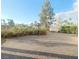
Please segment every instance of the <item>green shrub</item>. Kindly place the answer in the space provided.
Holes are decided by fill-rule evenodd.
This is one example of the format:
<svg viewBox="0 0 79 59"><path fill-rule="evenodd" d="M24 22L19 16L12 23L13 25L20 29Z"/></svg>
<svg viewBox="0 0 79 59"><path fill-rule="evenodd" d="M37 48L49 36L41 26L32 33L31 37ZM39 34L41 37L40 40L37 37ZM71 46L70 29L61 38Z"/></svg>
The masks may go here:
<svg viewBox="0 0 79 59"><path fill-rule="evenodd" d="M20 36L29 35L45 35L47 32L46 28L40 27L39 29L31 28L18 27L14 27L10 28L6 30L2 29L4 30L1 30L1 37L4 38L16 37Z"/></svg>
<svg viewBox="0 0 79 59"><path fill-rule="evenodd" d="M6 38L13 36L11 31L9 30L4 30L2 31L1 32L1 37Z"/></svg>
<svg viewBox="0 0 79 59"><path fill-rule="evenodd" d="M47 29L45 28L41 28L43 27L39 28L39 35L46 35L47 33Z"/></svg>
<svg viewBox="0 0 79 59"><path fill-rule="evenodd" d="M1 37L5 38L6 36L5 37L6 33L6 30L1 30Z"/></svg>
<svg viewBox="0 0 79 59"><path fill-rule="evenodd" d="M64 25L66 26L62 26L60 32L65 33L76 34L77 32L77 26L68 26Z"/></svg>

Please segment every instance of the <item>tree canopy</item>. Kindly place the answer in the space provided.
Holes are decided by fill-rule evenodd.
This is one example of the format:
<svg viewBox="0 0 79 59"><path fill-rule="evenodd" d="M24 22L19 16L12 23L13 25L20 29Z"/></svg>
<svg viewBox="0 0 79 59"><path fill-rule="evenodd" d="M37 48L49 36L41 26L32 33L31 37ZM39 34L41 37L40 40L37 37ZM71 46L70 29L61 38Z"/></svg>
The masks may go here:
<svg viewBox="0 0 79 59"><path fill-rule="evenodd" d="M42 10L40 14L40 20L41 24L45 26L47 28L49 28L50 24L51 24L55 14L54 15L53 8L52 9L51 5L49 0L45 0L45 2L43 6Z"/></svg>

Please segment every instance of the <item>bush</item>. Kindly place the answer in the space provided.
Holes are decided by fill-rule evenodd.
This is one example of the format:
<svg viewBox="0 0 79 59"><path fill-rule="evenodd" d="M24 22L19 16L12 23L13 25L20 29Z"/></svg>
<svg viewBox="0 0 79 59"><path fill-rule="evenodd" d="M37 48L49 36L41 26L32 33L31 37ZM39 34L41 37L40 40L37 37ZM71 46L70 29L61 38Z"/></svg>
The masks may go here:
<svg viewBox="0 0 79 59"><path fill-rule="evenodd" d="M6 36L6 30L1 30L1 37L5 38Z"/></svg>
<svg viewBox="0 0 79 59"><path fill-rule="evenodd" d="M13 36L11 31L9 30L4 30L2 31L1 32L1 37L5 38Z"/></svg>
<svg viewBox="0 0 79 59"><path fill-rule="evenodd" d="M39 29L39 35L46 35L47 34L47 30L44 26L44 28L42 27L40 28Z"/></svg>
<svg viewBox="0 0 79 59"><path fill-rule="evenodd" d="M77 26L73 25L75 26L68 26L64 25L66 26L62 26L60 32L65 33L76 34L77 32Z"/></svg>
<svg viewBox="0 0 79 59"><path fill-rule="evenodd" d="M1 37L4 38L16 37L20 36L29 35L45 35L47 32L46 28L39 27L41 28L37 29L33 28L29 28L17 27L14 27L10 28L6 30L2 29L4 30L1 30Z"/></svg>

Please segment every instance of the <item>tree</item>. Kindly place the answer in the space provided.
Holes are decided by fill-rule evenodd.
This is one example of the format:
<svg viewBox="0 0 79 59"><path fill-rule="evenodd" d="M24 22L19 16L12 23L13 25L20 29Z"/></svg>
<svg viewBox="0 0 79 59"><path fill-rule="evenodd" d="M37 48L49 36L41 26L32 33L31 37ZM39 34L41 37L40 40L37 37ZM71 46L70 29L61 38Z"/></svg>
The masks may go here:
<svg viewBox="0 0 79 59"><path fill-rule="evenodd" d="M76 25L72 22L72 18L68 18L68 20L64 20L63 24L64 22L64 25L71 26Z"/></svg>
<svg viewBox="0 0 79 59"><path fill-rule="evenodd" d="M1 19L1 25L6 25L6 23L5 19Z"/></svg>
<svg viewBox="0 0 79 59"><path fill-rule="evenodd" d="M14 26L15 24L13 20L11 19L7 19L8 21L8 25L10 26Z"/></svg>
<svg viewBox="0 0 79 59"><path fill-rule="evenodd" d="M52 24L53 20L54 20L54 16L55 14L53 12L53 8L52 8L50 3L49 0L45 0L45 3L40 14L40 20L41 24L45 26L47 28L49 28L50 24Z"/></svg>
<svg viewBox="0 0 79 59"><path fill-rule="evenodd" d="M4 28L2 29L7 28L7 24L5 20L6 19L1 19L1 28Z"/></svg>

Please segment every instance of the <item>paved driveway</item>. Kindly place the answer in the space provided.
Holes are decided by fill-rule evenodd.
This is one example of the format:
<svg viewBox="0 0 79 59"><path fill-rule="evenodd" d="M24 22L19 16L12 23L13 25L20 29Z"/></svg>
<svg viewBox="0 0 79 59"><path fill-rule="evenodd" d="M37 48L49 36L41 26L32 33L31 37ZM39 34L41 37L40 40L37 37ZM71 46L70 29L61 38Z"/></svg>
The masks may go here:
<svg viewBox="0 0 79 59"><path fill-rule="evenodd" d="M77 36L76 35L66 34L61 33L57 33L51 32L53 33L48 33L48 35L34 36L26 36L14 38L7 39L7 41L3 44L2 45L2 52L1 50L2 54L2 59L78 59L77 56L78 55L77 52L78 52L77 49Z"/></svg>

